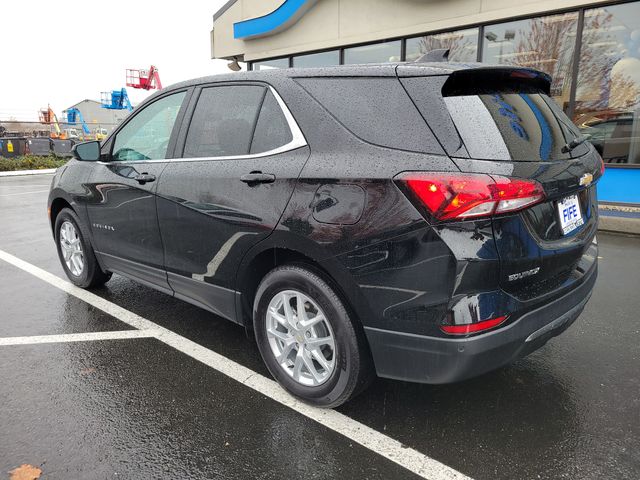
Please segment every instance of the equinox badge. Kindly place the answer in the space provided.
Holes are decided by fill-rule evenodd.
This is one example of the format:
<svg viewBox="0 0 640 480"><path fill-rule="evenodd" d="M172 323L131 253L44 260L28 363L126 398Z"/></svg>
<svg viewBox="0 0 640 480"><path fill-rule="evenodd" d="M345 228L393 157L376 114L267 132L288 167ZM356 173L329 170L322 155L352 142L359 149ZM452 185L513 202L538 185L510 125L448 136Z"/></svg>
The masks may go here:
<svg viewBox="0 0 640 480"><path fill-rule="evenodd" d="M532 276L538 273L541 267L537 267L526 271L513 274L509 275L508 278L509 281L513 281L522 279L527 277Z"/></svg>

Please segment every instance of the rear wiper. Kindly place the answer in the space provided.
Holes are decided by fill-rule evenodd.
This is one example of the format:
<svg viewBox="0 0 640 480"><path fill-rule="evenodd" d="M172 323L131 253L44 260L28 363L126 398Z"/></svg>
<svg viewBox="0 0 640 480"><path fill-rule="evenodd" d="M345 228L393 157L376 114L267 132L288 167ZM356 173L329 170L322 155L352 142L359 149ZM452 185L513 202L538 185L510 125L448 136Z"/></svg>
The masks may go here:
<svg viewBox="0 0 640 480"><path fill-rule="evenodd" d="M564 153L568 153L586 141L586 137L576 137L568 143L562 147L561 152Z"/></svg>

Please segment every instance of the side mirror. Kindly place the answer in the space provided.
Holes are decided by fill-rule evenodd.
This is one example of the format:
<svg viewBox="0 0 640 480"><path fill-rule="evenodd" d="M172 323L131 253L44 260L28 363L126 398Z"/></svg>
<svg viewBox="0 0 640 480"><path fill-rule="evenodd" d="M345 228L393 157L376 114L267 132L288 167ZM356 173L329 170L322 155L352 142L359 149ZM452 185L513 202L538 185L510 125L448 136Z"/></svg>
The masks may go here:
<svg viewBox="0 0 640 480"><path fill-rule="evenodd" d="M73 146L72 151L74 158L83 161L98 161L100 158L100 141L90 141L88 142L80 143Z"/></svg>

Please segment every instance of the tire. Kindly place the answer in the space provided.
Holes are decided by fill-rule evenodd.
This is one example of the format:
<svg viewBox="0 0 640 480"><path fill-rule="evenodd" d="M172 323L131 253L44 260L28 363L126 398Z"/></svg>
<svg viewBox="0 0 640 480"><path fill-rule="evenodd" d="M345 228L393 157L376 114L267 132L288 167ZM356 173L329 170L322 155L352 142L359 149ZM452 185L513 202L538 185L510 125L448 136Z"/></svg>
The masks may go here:
<svg viewBox="0 0 640 480"><path fill-rule="evenodd" d="M91 288L105 284L111 277L111 273L102 271L96 258L86 230L81 223L74 211L68 208L63 208L56 218L54 227L56 247L61 264L67 276L72 283L82 288ZM75 257L81 257L82 268L78 268L79 264L72 261L71 265L67 265L67 259L65 259L65 253L69 250L63 247L63 243L68 246L68 236L73 237L74 249L78 244L81 249L80 254ZM77 239L78 243L74 243Z"/></svg>
<svg viewBox="0 0 640 480"><path fill-rule="evenodd" d="M265 276L258 287L254 302L253 315L256 340L263 359L272 376L291 394L314 406L331 408L339 406L355 396L367 387L373 377L371 357L361 327L355 323L337 294L324 279L314 272L301 265L286 265L274 269ZM285 299L290 303L294 327L286 320ZM315 344L333 337L333 345L330 341L319 347ZM303 317L298 315L299 303L304 305ZM307 328L301 325L310 324L315 321L315 326ZM290 352L287 357L283 355L289 348Z"/></svg>

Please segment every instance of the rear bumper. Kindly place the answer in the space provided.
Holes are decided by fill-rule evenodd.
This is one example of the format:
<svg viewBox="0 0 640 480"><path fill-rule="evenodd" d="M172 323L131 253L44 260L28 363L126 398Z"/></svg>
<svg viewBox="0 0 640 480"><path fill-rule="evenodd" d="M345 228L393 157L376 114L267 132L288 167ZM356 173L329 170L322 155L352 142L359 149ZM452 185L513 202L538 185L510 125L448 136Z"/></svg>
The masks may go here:
<svg viewBox="0 0 640 480"><path fill-rule="evenodd" d="M580 314L590 297L597 277L597 266L594 266L580 285L561 297L529 312L508 326L474 337L459 339L439 338L365 327L366 333L373 356L378 376L382 377L423 383L438 384L455 382L476 376L508 364L530 353L544 345L549 339L560 334L570 326Z"/></svg>

